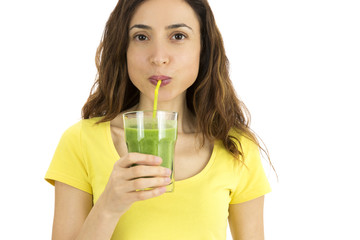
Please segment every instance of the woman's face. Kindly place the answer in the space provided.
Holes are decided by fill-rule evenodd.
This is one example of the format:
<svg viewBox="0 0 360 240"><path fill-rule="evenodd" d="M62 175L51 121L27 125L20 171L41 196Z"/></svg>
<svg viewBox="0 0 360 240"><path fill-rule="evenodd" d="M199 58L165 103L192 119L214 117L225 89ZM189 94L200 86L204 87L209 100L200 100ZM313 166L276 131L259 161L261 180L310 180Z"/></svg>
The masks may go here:
<svg viewBox="0 0 360 240"><path fill-rule="evenodd" d="M140 91L142 95L152 101L154 98L154 91L158 79L162 80L158 101L163 102L172 101L176 99L184 99L187 88L191 86L196 79L198 74L201 48L200 25L196 14L190 6L183 0L148 0L141 4L136 10L130 22L129 29L129 45L127 51L127 60L129 76L132 82Z"/></svg>

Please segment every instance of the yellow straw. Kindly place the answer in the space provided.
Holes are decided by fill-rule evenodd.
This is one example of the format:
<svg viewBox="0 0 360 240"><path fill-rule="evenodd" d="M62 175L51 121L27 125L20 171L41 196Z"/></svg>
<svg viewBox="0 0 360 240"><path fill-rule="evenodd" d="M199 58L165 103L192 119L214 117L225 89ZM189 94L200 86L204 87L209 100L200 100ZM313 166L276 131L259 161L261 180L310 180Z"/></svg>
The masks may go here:
<svg viewBox="0 0 360 240"><path fill-rule="evenodd" d="M158 93L161 83L161 80L158 80L155 90L154 98L153 113L153 118L157 117L156 116L157 107Z"/></svg>

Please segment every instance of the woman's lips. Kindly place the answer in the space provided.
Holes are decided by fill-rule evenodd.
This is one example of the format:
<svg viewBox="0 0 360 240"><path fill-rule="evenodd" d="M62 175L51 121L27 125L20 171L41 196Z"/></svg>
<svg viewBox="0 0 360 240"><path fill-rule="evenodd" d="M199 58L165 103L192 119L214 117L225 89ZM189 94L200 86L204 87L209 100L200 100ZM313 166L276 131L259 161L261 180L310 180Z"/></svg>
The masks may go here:
<svg viewBox="0 0 360 240"><path fill-rule="evenodd" d="M152 84L156 86L159 80L161 80L161 84L160 87L161 87L165 86L171 82L171 77L166 76L162 75L160 76L151 76L149 79L149 80Z"/></svg>

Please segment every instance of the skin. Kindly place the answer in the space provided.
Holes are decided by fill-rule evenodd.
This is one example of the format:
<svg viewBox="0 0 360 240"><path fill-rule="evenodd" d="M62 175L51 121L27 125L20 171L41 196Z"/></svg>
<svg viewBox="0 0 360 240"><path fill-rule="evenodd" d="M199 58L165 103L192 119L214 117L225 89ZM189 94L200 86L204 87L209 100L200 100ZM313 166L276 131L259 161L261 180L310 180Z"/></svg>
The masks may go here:
<svg viewBox="0 0 360 240"><path fill-rule="evenodd" d="M172 78L171 83L159 89L158 109L178 112L178 138L175 151L175 166L177 170L175 180L180 180L188 178L197 174L206 166L211 154L213 146L208 140L200 149L200 140L197 136L193 126L194 118L187 109L185 96L187 88L191 86L196 79L198 72L201 46L200 37L200 26L197 16L190 6L180 0L148 0L138 7L130 23L129 37L130 41L127 53L128 68L130 79L141 92L139 104L128 110L147 109L152 109L155 86L147 79L153 75L166 75ZM111 175L104 191L94 206L92 206L92 195L60 182L55 182L55 209L53 229L53 239L110 239L119 219L130 207L135 202L156 197L164 193L170 172L160 166L161 160L154 156L135 153L128 153L124 140L124 132L122 124L122 113L110 122L113 141L120 158L114 165ZM263 240L263 197L243 203L229 206L229 223L233 238L237 240ZM136 192L134 190L154 186L154 190ZM154 178L142 178L145 176L154 176ZM135 163L139 165L130 168Z"/></svg>
<svg viewBox="0 0 360 240"><path fill-rule="evenodd" d="M264 202L264 196L262 196L257 198L243 203L237 204L230 204L229 209L229 215L228 219L231 232L233 240L264 240L263 210Z"/></svg>

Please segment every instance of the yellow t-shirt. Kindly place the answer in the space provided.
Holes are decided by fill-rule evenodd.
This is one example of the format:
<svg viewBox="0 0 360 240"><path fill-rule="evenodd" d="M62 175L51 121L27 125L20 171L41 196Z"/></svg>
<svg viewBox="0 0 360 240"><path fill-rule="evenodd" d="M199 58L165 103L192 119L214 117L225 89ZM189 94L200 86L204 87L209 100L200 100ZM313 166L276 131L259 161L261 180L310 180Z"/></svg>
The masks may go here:
<svg viewBox="0 0 360 240"><path fill-rule="evenodd" d="M125 214L121 217L115 230L112 239L139 240L185 240L226 240L226 234L229 204L241 203L261 196L271 191L270 186L262 166L258 147L244 136L240 138L244 150L246 167L241 164L239 160L234 159L230 153L226 151L221 141L215 142L212 154L205 168L198 174L185 180L175 181L174 193L166 193L158 197L143 201L135 202ZM54 184L54 180L67 184L93 195L93 200L95 204L105 187L112 171L113 165L120 158L113 144L110 129L110 121L96 125L94 123L100 118L95 118L80 121L65 131L59 143L45 178L49 183Z"/></svg>

